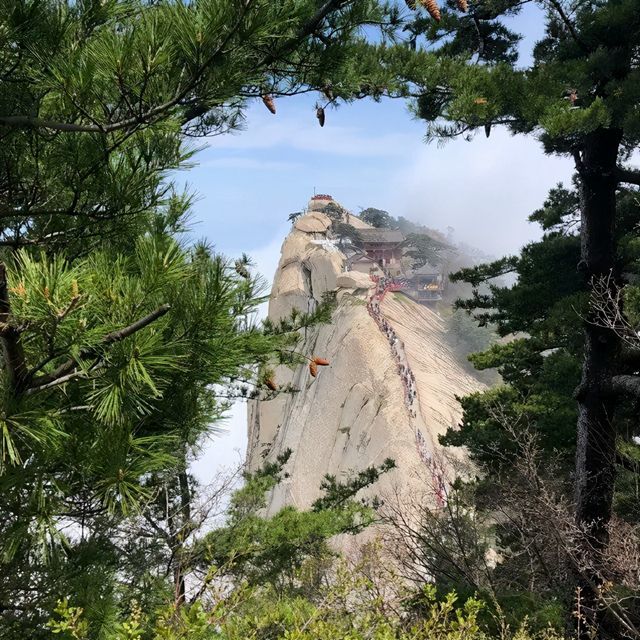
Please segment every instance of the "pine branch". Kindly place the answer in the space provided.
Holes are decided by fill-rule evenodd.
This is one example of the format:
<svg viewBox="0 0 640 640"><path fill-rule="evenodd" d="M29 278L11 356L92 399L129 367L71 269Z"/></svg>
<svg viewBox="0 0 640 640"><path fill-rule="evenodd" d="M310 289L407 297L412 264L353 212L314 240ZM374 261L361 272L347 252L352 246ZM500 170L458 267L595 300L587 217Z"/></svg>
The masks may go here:
<svg viewBox="0 0 640 640"><path fill-rule="evenodd" d="M640 185L640 171L627 169L618 166L616 174L618 182L623 182L636 185Z"/></svg>
<svg viewBox="0 0 640 640"><path fill-rule="evenodd" d="M619 394L630 395L640 398L640 376L632 375L618 375L611 378L611 386L613 391Z"/></svg>
<svg viewBox="0 0 640 640"><path fill-rule="evenodd" d="M91 123L62 122L25 115L0 116L0 126L12 128L42 128L54 131L84 133L95 133L106 134L150 124L167 115L174 107L182 105L190 92L197 87L206 71L213 67L233 37L241 27L251 3L248 2L236 23L213 53L200 65L185 86L177 91L173 98L145 111L119 121L108 123L101 123L91 118ZM288 52L293 50L308 37L314 34L325 18L331 13L348 4L354 0L327 0L308 21L304 23L293 38L273 52L268 54L256 65L256 69L265 69ZM207 112L211 106L203 103L194 105L186 112L183 124Z"/></svg>
<svg viewBox="0 0 640 640"><path fill-rule="evenodd" d="M626 470L636 474L640 473L640 462L633 459L617 451L616 456L616 463L621 466Z"/></svg>
<svg viewBox="0 0 640 640"><path fill-rule="evenodd" d="M198 84L209 67L213 66L241 25L248 11L249 3L247 3L240 17L237 22L215 50L198 68L189 82L170 99L163 103L136 115L117 122L102 124L92 119L92 124L65 123L23 115L9 116L0 116L0 124L8 127L45 128L57 131L87 133L100 133L105 134L127 129L145 124L150 124L168 112L174 107L179 105Z"/></svg>
<svg viewBox="0 0 640 640"><path fill-rule="evenodd" d="M24 351L21 342L19 329L9 323L10 315L10 303L7 279L7 272L5 264L0 262L0 339L2 343L5 356L4 361L11 385L17 392L25 382L26 366Z"/></svg>
<svg viewBox="0 0 640 640"><path fill-rule="evenodd" d="M575 26L571 21L558 0L549 0L549 5L554 8L561 20L570 33L573 39L580 47L587 54L591 53L591 50L581 38L576 30Z"/></svg>
<svg viewBox="0 0 640 640"><path fill-rule="evenodd" d="M36 387L30 387L23 393L26 395L32 395L38 392L58 386L66 383L73 379L79 378L88 377L90 373L83 371L75 371L51 381ZM97 362L91 367L91 371L96 368Z"/></svg>
<svg viewBox="0 0 640 640"><path fill-rule="evenodd" d="M99 346L95 347L86 348L80 351L78 358L71 358L57 368L52 373L37 377L30 381L29 388L33 390L38 390L52 386L53 383L61 384L60 380L73 373L79 365L79 361L91 357L96 357L100 355L100 350L108 346L121 341L139 331L163 316L170 310L170 304L164 304L145 317L122 329L107 334L102 340Z"/></svg>

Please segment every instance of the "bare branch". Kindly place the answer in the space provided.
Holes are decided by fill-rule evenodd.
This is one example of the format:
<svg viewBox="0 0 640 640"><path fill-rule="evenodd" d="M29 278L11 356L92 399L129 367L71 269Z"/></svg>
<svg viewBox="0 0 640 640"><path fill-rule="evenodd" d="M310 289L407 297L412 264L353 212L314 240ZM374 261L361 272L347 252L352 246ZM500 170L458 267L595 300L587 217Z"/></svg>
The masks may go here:
<svg viewBox="0 0 640 640"><path fill-rule="evenodd" d="M593 279L591 283L592 288L589 303L591 313L586 321L594 325L613 331L632 351L636 351L640 345L640 337L637 330L623 313L624 305L624 289L616 282L612 272L604 276Z"/></svg>

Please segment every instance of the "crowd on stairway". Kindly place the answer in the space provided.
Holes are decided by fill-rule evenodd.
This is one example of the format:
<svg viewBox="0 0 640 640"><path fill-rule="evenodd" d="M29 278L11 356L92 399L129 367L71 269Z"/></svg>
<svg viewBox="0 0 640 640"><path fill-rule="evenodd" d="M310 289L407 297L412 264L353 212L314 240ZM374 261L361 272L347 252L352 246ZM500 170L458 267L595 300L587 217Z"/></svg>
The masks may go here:
<svg viewBox="0 0 640 640"><path fill-rule="evenodd" d="M393 289L382 279L377 282L376 291L367 303L367 308L369 313L387 339L389 343L399 375L403 384L405 395L405 403L412 419L417 417L417 412L414 406L417 395L417 390L415 377L409 365L403 342L398 337L392 326L388 323L383 314L380 306L386 292ZM421 460L431 471L433 489L436 505L442 508L446 503L446 476L441 466L429 454L427 443L420 429L416 427L416 446Z"/></svg>
<svg viewBox="0 0 640 640"><path fill-rule="evenodd" d="M403 343L398 337L395 331L383 316L380 307L380 303L384 293L376 292L369 302L367 306L369 313L387 339L389 343L399 375L403 384L405 395L405 403L412 417L416 417L416 411L413 406L417 396L416 379L409 365Z"/></svg>

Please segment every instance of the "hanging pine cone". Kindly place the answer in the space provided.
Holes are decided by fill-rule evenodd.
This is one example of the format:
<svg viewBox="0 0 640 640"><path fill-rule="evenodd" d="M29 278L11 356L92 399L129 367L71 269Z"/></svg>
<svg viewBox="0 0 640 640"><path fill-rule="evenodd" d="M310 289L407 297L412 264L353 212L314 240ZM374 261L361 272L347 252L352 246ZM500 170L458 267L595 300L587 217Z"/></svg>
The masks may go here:
<svg viewBox="0 0 640 640"><path fill-rule="evenodd" d="M263 95L262 98L263 103L264 103L267 108L272 114L276 114L276 109L274 99L269 95Z"/></svg>
<svg viewBox="0 0 640 640"><path fill-rule="evenodd" d="M319 366L327 366L330 364L328 360L322 358L316 357L314 357L313 360L314 363Z"/></svg>
<svg viewBox="0 0 640 640"><path fill-rule="evenodd" d="M412 11L416 9L416 0L405 0L405 2L408 8L412 10Z"/></svg>
<svg viewBox="0 0 640 640"><path fill-rule="evenodd" d="M265 384L270 390L275 391L277 390L277 386L273 378L268 378L265 380Z"/></svg>
<svg viewBox="0 0 640 640"><path fill-rule="evenodd" d="M312 377L316 377L317 375L317 365L316 363L312 361L309 365L309 371Z"/></svg>
<svg viewBox="0 0 640 640"><path fill-rule="evenodd" d="M237 274L246 279L250 279L250 274L245 265L241 260L236 260L234 267Z"/></svg>
<svg viewBox="0 0 640 640"><path fill-rule="evenodd" d="M487 104L487 99L482 97L481 97L474 99L474 104L478 105L482 105Z"/></svg>
<svg viewBox="0 0 640 640"><path fill-rule="evenodd" d="M436 0L420 0L420 4L427 10L430 15L436 22L440 22L441 18L441 13Z"/></svg>
<svg viewBox="0 0 640 640"><path fill-rule="evenodd" d="M456 0L458 8L460 11L466 13L468 10L468 4L467 0Z"/></svg>
<svg viewBox="0 0 640 640"><path fill-rule="evenodd" d="M316 116L321 127L323 127L325 123L325 113L323 107L317 107L316 114Z"/></svg>

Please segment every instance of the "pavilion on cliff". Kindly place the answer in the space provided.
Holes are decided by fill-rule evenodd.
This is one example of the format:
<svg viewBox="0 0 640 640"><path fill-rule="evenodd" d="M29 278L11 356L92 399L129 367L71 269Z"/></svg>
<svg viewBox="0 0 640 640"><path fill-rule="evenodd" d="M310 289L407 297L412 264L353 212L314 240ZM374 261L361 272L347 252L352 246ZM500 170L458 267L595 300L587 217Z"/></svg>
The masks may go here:
<svg viewBox="0 0 640 640"><path fill-rule="evenodd" d="M404 235L398 230L375 228L369 229L358 229L358 234L361 240L361 245L367 257L371 259L384 268L392 270L399 269L403 253L403 247Z"/></svg>

